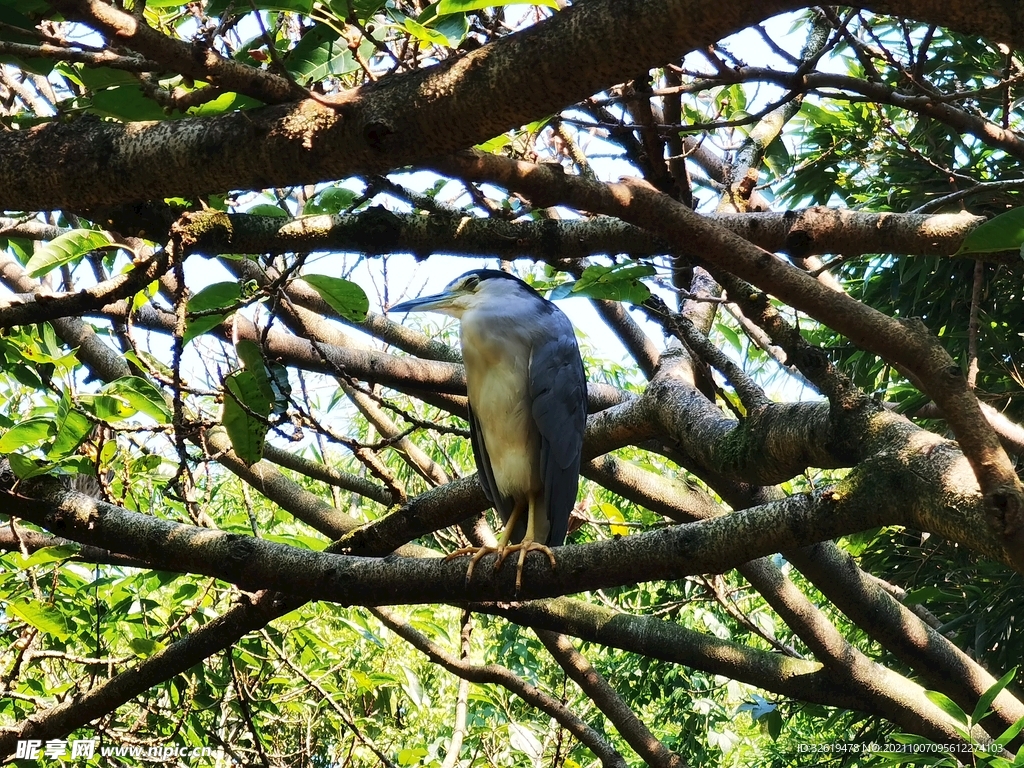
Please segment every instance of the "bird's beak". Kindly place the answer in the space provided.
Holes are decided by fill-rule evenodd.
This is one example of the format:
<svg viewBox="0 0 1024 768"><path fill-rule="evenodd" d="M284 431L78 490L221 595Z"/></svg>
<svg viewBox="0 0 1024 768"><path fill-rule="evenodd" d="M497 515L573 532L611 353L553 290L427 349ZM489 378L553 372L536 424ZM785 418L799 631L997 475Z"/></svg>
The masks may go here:
<svg viewBox="0 0 1024 768"><path fill-rule="evenodd" d="M416 298L391 307L386 311L390 313L420 311L442 311L449 308L454 300L458 297L455 294L444 292L442 293Z"/></svg>

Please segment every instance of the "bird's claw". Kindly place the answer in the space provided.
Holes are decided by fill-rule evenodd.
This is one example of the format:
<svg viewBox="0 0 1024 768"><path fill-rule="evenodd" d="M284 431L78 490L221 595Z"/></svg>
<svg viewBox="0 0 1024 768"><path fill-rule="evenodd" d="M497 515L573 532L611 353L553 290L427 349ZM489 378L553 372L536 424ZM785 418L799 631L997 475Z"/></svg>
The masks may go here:
<svg viewBox="0 0 1024 768"><path fill-rule="evenodd" d="M490 546L483 546L479 547L463 547L450 553L444 557L446 561L465 555L472 555L465 579L466 585L470 582L475 566L480 559L489 554L494 553L499 553L499 564L502 549Z"/></svg>
<svg viewBox="0 0 1024 768"><path fill-rule="evenodd" d="M556 566L556 562L553 553L550 548L535 541L524 541L524 542L508 546L498 553L498 560L495 566L495 569L499 568L505 558L512 552L518 550L520 554L517 565L515 588L517 594L521 588L523 570L527 554L531 551L539 551L546 554L553 570Z"/></svg>
<svg viewBox="0 0 1024 768"><path fill-rule="evenodd" d="M515 588L517 593L521 590L522 576L526 555L531 551L540 551L546 555L552 568L556 568L556 561L553 553L550 548L535 541L527 541L502 547L487 546L477 547L464 547L450 553L445 557L445 561L464 555L472 555L466 575L466 583L468 584L478 561L489 554L497 554L497 559L494 567L495 571L499 569L508 555L516 551L520 553L517 564Z"/></svg>

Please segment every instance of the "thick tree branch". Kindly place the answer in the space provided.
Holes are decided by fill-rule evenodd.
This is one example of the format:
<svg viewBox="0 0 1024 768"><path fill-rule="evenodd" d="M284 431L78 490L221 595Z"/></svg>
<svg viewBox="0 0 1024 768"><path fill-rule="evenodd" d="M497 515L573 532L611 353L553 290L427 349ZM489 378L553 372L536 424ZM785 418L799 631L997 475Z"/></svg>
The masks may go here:
<svg viewBox="0 0 1024 768"><path fill-rule="evenodd" d="M527 194L541 205L569 204L583 210L613 215L656 232L723 269L749 281L792 306L803 311L850 338L854 343L906 368L918 375L926 391L942 408L978 478L990 510L989 523L1001 534L1014 560L1024 564L1024 491L1002 446L982 414L974 393L967 386L961 371L921 322L895 320L852 298L821 285L814 278L706 220L666 196L635 184L602 184L553 172L545 167L467 151L435 164L440 170L478 181L487 180Z"/></svg>
<svg viewBox="0 0 1024 768"><path fill-rule="evenodd" d="M18 262L6 253L0 254L0 279L7 285L23 293L32 293L31 299L16 298L12 300L0 301L0 328L6 328L68 317L77 317L129 297L143 290L166 271L168 264L166 251L158 251L150 256L134 259L133 269L87 289L72 293L54 294L42 288L38 282L30 278Z"/></svg>
<svg viewBox="0 0 1024 768"><path fill-rule="evenodd" d="M573 6L542 23L434 67L391 77L344 95L332 106L313 99L211 118L197 117L168 122L127 125L86 120L0 134L0 209L63 209L82 210L178 195L190 196L231 189L313 183L366 172L378 172L471 146L506 130L553 113L588 96L783 11L804 7L796 0L724 5L713 0L593 0ZM935 0L865 0L860 7L904 15L1021 45L1024 41L1024 10L987 0L951 4ZM68 13L91 18L110 34L127 33L140 53L210 77L228 79L230 89L243 91L266 74L256 70L240 74L236 84L226 62L204 61L198 66L180 60L185 54L180 43L149 37L160 34L144 26L127 27L115 9L97 0L58 0ZM52 163L59 162L61 174L51 174ZM544 67L524 66L543 61Z"/></svg>
<svg viewBox="0 0 1024 768"><path fill-rule="evenodd" d="M998 540L978 525L981 503L962 458L953 452L945 463L940 450L932 446L924 461L916 448L905 455L881 456L856 468L837 488L789 498L709 520L605 542L560 548L556 569L540 558L527 559L521 595L514 592L514 569L478 568L472 584L466 585L464 561L429 562L406 558L381 561L310 552L263 540L178 524L130 512L40 481L33 492L49 494L37 499L7 490L2 492L11 513L80 543L108 547L116 541L120 552L158 564L220 578L250 589L273 587L304 598L367 605L544 597L652 580L676 579L696 573L721 572L761 556L885 524L906 524L943 534L989 556L1004 556ZM924 482L908 491L908 477L928 466L922 474L939 473L937 489Z"/></svg>
<svg viewBox="0 0 1024 768"><path fill-rule="evenodd" d="M305 95L303 90L286 78L221 56L210 46L198 42L188 43L174 39L151 27L138 17L100 0L49 0L50 4L57 9L69 20L81 22L99 31L116 47L126 46L159 63L165 70L186 75L195 80L201 80L223 89L249 95L267 103L275 103L297 99Z"/></svg>
<svg viewBox="0 0 1024 768"><path fill-rule="evenodd" d="M818 664L769 653L759 654L741 646L690 631L672 622L653 620L649 617L621 614L605 607L563 598L521 605L511 610L497 605L492 611L534 628L565 632L584 640L680 664L699 667L713 673L736 677L735 663L742 657L746 662L746 673L756 679L772 679L771 691L798 686L802 691L801 698L808 701L849 697L852 702L844 706L862 711L879 710L873 691L859 690L832 677ZM944 715L931 705L917 686L905 684L907 708L885 706L887 717L916 733L927 732L938 741L958 741L960 737Z"/></svg>
<svg viewBox="0 0 1024 768"><path fill-rule="evenodd" d="M151 565L147 562L131 558L106 549L80 545L73 541L49 534L17 527L13 531L10 526L6 525L0 529L0 550L12 552L32 553L44 548L57 547L67 547L73 551L67 556L70 561L114 565L121 567L147 568Z"/></svg>
<svg viewBox="0 0 1024 768"><path fill-rule="evenodd" d="M100 51L86 51L44 43L36 45L4 41L0 41L0 54L21 58L39 58L85 64L89 66L101 67L132 72L152 72L163 68L160 63L135 56L123 56L108 50Z"/></svg>
<svg viewBox="0 0 1024 768"><path fill-rule="evenodd" d="M319 215L294 219L207 211L187 214L179 225L186 237L189 251L206 255L245 253L283 254L316 250L356 251L368 254L406 252L421 256L443 254L533 259L553 263L604 254L625 254L636 258L673 252L671 244L650 232L611 217L576 220L537 219L512 221L471 216L460 212L432 211L430 216L392 212L379 206L353 214ZM956 253L966 235L986 219L964 212L956 214L919 214L877 213L817 207L797 211L705 214L708 219L766 250L783 252L795 257L834 253L850 256L880 253L949 256ZM983 259L999 263L1012 263L1015 253L980 254Z"/></svg>

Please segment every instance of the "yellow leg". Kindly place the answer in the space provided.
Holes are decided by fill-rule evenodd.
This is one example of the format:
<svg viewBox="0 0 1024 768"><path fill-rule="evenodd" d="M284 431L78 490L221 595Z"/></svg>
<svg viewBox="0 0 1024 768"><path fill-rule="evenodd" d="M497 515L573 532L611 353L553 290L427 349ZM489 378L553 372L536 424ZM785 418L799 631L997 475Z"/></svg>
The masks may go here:
<svg viewBox="0 0 1024 768"><path fill-rule="evenodd" d="M552 568L556 566L555 558L550 548L535 541L536 501L536 496L531 493L529 500L527 526L526 532L522 542L501 548L498 553L498 560L495 567L500 567L503 561L511 552L519 551L516 575L516 593L521 589L522 574L526 556L530 551L540 551L547 555ZM511 517L502 540L507 541L508 535L512 528L514 521Z"/></svg>
<svg viewBox="0 0 1024 768"><path fill-rule="evenodd" d="M477 562L485 556L494 553L498 555L495 565L495 570L499 569L506 557L513 552L519 551L515 586L517 594L521 588L523 570L527 554L531 551L540 551L547 556L552 568L556 568L556 561L550 548L537 542L535 528L537 497L531 493L527 504L517 503L507 522L496 546L468 547L461 548L446 556L445 560L464 555L472 555L465 579L469 582ZM527 525L525 535L521 543L509 545L508 542L517 523L525 508L527 516Z"/></svg>
<svg viewBox="0 0 1024 768"><path fill-rule="evenodd" d="M513 510L496 546L464 547L454 551L446 556L446 560L465 555L472 555L466 576L466 582L469 582L477 562L488 554L497 553L499 557L495 567L497 569L501 565L511 534L523 511L523 504L517 503Z"/></svg>

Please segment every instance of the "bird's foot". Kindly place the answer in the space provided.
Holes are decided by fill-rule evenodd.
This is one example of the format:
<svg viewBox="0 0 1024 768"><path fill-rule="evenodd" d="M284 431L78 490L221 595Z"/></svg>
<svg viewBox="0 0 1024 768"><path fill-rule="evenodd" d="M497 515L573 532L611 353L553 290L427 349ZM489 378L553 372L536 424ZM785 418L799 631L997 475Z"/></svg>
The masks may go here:
<svg viewBox="0 0 1024 768"><path fill-rule="evenodd" d="M499 568L506 557L514 551L519 551L520 555L518 560L515 585L516 593L520 591L521 586L523 569L526 556L530 551L538 551L543 553L547 556L552 568L556 568L556 563L554 555L550 548L535 541L529 540L520 543L506 546L504 549L498 552L498 559L494 569Z"/></svg>
<svg viewBox="0 0 1024 768"><path fill-rule="evenodd" d="M470 580L476 564L480 559L489 554L496 553L499 555L499 564L503 548L485 545L480 547L463 547L452 552L445 556L445 561L466 555L472 555L466 575L466 583L468 584Z"/></svg>
<svg viewBox="0 0 1024 768"><path fill-rule="evenodd" d="M446 561L460 556L472 555L466 576L466 582L469 582L477 562L488 554L498 554L495 570L499 569L507 557L512 553L518 551L519 555L517 566L515 587L517 594L521 587L523 570L526 556L530 551L539 551L547 556L552 568L557 567L554 555L550 548L535 541L525 541L520 543L504 546L464 547L454 551L445 556Z"/></svg>

